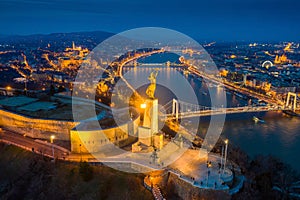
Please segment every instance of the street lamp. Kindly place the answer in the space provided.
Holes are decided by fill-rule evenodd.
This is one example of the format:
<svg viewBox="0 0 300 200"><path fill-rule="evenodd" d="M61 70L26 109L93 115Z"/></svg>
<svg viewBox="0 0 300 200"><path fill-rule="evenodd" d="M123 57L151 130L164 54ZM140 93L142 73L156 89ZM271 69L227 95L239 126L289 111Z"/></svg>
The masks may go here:
<svg viewBox="0 0 300 200"><path fill-rule="evenodd" d="M11 89L12 91L12 87L10 86L6 86L6 90L10 91Z"/></svg>
<svg viewBox="0 0 300 200"><path fill-rule="evenodd" d="M225 142L225 152L224 165L223 174L225 172L226 164L227 161L228 147L229 140L227 139L223 142Z"/></svg>
<svg viewBox="0 0 300 200"><path fill-rule="evenodd" d="M55 135L51 135L50 138L50 142L53 143L55 138Z"/></svg>
<svg viewBox="0 0 300 200"><path fill-rule="evenodd" d="M221 155L221 164L219 168L221 168L218 170L222 170L223 164L224 151L224 147L222 144Z"/></svg>
<svg viewBox="0 0 300 200"><path fill-rule="evenodd" d="M142 103L140 106L140 108L145 109L147 107L146 103Z"/></svg>
<svg viewBox="0 0 300 200"><path fill-rule="evenodd" d="M211 161L207 161L207 186L208 188L209 180L210 173L210 169L212 166Z"/></svg>
<svg viewBox="0 0 300 200"><path fill-rule="evenodd" d="M51 135L50 137L50 141L52 145L52 154L54 160L54 149L53 144L55 137L55 135Z"/></svg>
<svg viewBox="0 0 300 200"><path fill-rule="evenodd" d="M81 144L79 144L80 157L80 161L82 161L82 157L81 148Z"/></svg>

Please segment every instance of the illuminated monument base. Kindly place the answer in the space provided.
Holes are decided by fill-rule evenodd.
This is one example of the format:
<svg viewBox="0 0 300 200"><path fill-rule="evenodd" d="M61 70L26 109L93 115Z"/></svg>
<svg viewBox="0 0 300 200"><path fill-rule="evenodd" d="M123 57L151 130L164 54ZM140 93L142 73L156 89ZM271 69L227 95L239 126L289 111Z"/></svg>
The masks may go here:
<svg viewBox="0 0 300 200"><path fill-rule="evenodd" d="M158 133L158 99L147 99L145 103L146 104L146 108L144 114L143 127L146 127L151 129L152 134L157 133Z"/></svg>
<svg viewBox="0 0 300 200"><path fill-rule="evenodd" d="M158 99L152 99L148 98L145 103L146 104L146 108L144 113L142 126L138 126L138 142L132 145L132 152L147 151L153 151L154 149L155 148L160 150L163 146L164 141L163 140L163 136L160 132L159 134L158 125Z"/></svg>

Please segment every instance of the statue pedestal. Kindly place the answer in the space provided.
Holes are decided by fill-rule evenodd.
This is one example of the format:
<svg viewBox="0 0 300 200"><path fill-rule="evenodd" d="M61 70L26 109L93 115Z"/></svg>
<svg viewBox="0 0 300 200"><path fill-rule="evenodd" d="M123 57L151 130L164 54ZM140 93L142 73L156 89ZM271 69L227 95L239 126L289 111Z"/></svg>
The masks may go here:
<svg viewBox="0 0 300 200"><path fill-rule="evenodd" d="M158 133L158 99L147 99L145 103L146 104L145 113L144 111L144 116L143 127L146 127L151 129L152 134Z"/></svg>
<svg viewBox="0 0 300 200"><path fill-rule="evenodd" d="M141 126L139 127L138 128L138 138L139 138L138 142L142 143L147 146L151 146L152 144L152 135L153 135L150 128Z"/></svg>
<svg viewBox="0 0 300 200"><path fill-rule="evenodd" d="M163 144L163 135L159 134L158 125L158 99L150 99L150 98L145 101L146 107L144 113L143 125L138 127L138 142L139 142L149 147L152 146L158 149L161 149Z"/></svg>

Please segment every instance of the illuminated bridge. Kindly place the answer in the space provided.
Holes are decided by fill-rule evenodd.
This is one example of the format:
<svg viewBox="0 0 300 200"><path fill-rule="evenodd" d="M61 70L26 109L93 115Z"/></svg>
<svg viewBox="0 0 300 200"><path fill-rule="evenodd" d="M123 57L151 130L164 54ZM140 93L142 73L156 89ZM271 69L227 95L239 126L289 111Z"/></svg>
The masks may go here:
<svg viewBox="0 0 300 200"><path fill-rule="evenodd" d="M163 114L161 109L160 114L160 116L163 117L172 118L170 119L186 118L202 116L207 116L223 114L231 114L238 113L255 112L271 111L288 110L292 110L294 109L290 107L278 106L269 106L271 105L263 106L251 106L223 108L224 107L210 107L199 105L192 104L185 102L179 100L173 99L163 106L166 111L167 112Z"/></svg>
<svg viewBox="0 0 300 200"><path fill-rule="evenodd" d="M201 71L195 66L184 61L180 64L172 63L170 61L163 63L138 63L136 59L149 56L153 54L161 53L165 52L164 48L159 50L154 50L150 52L142 53L136 55L125 59L121 62L118 65L117 73L124 81L132 91L136 92L134 88L124 79L122 71L124 66L130 64L144 66L171 66L178 65L179 67L183 67L187 69L189 73L195 74L196 76L201 77L215 84L222 85L230 90L244 94L264 101L269 104L266 106L247 106L241 107L223 108L214 108L196 105L193 105L188 103L175 100L171 101L165 105L165 110L171 110L172 113L161 114L161 116L169 117L178 119L179 115L182 118L186 118L198 116L207 116L221 114L243 113L246 112L255 112L270 111L287 110L295 112L297 103L297 98L296 94L289 92L287 98L286 102L276 99L236 85L225 80L219 78L215 76L207 74ZM191 53L190 49L185 51ZM180 107L180 113L178 112ZM143 99L142 97L139 98Z"/></svg>
<svg viewBox="0 0 300 200"><path fill-rule="evenodd" d="M158 50L154 50L149 52L136 54L135 56L129 57L123 60L122 62L118 63L118 66L117 73L125 82L126 84L126 80L123 79L122 74L123 67L126 65L132 65L136 67L139 66L143 66L147 67L155 66L160 67L164 66L169 67L169 66L176 67L176 66L181 67L187 69L188 72L196 75L196 76L204 78L206 80L215 84L220 84L229 89L233 91L235 91L264 101L270 104L275 105L283 106L285 104L284 103L278 100L262 94L260 94L254 91L241 87L222 79L212 75L209 75L200 70L195 66L183 60L181 64L170 62L170 61L163 63L139 63L138 64L137 59L144 57L150 56L154 54L161 53L165 52L165 49L162 49ZM187 49L182 53L194 53L191 49ZM135 91L128 83L127 85L134 91Z"/></svg>
<svg viewBox="0 0 300 200"><path fill-rule="evenodd" d="M153 67L151 66L156 67L181 67L185 65L181 63L171 62L169 61L161 63L143 63L137 62L135 59L134 61L128 62L124 65L127 66L142 67L142 66L149 67Z"/></svg>
<svg viewBox="0 0 300 200"><path fill-rule="evenodd" d="M137 66L169 66L167 67L172 66L184 66L184 64L181 64L173 62L168 62L164 63L137 63Z"/></svg>

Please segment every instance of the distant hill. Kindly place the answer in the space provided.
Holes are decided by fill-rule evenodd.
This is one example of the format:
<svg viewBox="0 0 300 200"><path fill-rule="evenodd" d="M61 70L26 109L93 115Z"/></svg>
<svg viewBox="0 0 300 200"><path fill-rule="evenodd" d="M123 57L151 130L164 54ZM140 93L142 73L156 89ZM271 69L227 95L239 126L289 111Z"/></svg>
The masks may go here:
<svg viewBox="0 0 300 200"><path fill-rule="evenodd" d="M101 31L94 31L92 32L83 32L61 33L42 34L26 35L0 35L0 43L2 43L16 46L18 50L18 48L30 47L34 48L43 47L47 46L49 44L54 47L57 48L61 47L64 48L68 46L71 46L73 41L77 44L90 48L94 48L98 44L114 34L112 33Z"/></svg>

